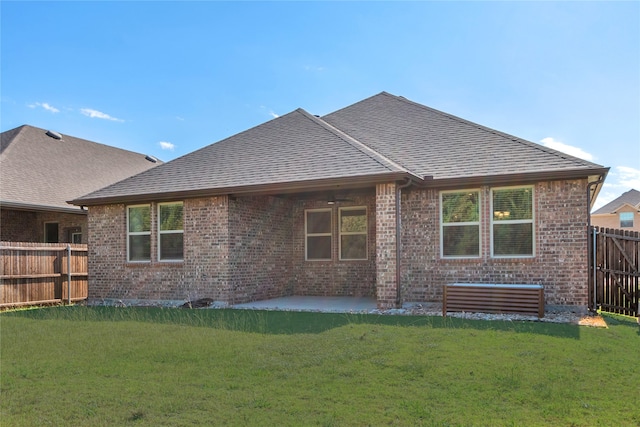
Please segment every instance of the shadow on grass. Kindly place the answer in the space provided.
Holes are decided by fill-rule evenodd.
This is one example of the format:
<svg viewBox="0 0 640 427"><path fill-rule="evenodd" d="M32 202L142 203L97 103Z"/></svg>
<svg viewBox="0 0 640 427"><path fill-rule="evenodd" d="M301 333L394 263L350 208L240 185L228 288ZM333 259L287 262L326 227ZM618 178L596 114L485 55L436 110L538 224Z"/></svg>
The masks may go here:
<svg viewBox="0 0 640 427"><path fill-rule="evenodd" d="M414 327L461 329L492 330L537 334L575 339L579 339L579 325L525 321L495 321L475 320L435 316L384 315L367 314L248 310L228 309L195 309L130 307L124 308L112 307L59 306L6 312L2 313L2 317L19 317L37 320L100 321L120 322L118 321L146 322L214 328L264 334L314 334L350 324L363 324Z"/></svg>
<svg viewBox="0 0 640 427"><path fill-rule="evenodd" d="M640 335L640 325L638 319L630 316L627 316L610 313L602 312L601 315L604 319L608 326L623 326L633 328L635 328L637 335Z"/></svg>

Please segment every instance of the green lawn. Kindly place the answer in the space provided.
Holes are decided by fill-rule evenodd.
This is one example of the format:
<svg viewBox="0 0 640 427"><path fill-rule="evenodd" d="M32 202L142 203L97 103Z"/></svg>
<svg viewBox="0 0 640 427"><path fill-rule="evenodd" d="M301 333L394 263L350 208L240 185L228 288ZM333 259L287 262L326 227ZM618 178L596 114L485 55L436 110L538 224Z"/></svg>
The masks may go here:
<svg viewBox="0 0 640 427"><path fill-rule="evenodd" d="M85 307L77 306L0 313L1 342L0 426L124 426L229 425L353 426L380 425L472 426L529 425L572 426L640 426L637 402L640 391L640 329L634 319L606 316L609 329L531 322L477 321L435 317L356 315L282 312Z"/></svg>

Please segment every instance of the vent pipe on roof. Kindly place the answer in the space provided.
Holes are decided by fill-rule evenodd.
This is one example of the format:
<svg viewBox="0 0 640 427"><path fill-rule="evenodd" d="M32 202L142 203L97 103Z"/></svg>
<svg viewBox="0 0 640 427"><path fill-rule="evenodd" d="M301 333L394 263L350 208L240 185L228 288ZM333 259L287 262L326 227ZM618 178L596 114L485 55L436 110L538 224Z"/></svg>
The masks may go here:
<svg viewBox="0 0 640 427"><path fill-rule="evenodd" d="M157 163L158 159L154 157L149 155L146 155L145 158L148 162L149 161L153 163Z"/></svg>
<svg viewBox="0 0 640 427"><path fill-rule="evenodd" d="M59 133L51 130L47 130L46 135L57 140L61 140L62 139L62 135Z"/></svg>

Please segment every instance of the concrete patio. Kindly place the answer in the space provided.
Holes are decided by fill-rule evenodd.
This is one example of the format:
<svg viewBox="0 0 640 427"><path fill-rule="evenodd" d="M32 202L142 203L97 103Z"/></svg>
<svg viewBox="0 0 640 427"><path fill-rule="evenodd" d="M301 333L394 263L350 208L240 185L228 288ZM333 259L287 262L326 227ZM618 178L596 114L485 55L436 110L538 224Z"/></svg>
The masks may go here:
<svg viewBox="0 0 640 427"><path fill-rule="evenodd" d="M233 305L232 308L241 309L275 310L308 311L328 312L337 313L360 312L370 312L377 309L376 299L372 297L327 297L305 296L290 296Z"/></svg>

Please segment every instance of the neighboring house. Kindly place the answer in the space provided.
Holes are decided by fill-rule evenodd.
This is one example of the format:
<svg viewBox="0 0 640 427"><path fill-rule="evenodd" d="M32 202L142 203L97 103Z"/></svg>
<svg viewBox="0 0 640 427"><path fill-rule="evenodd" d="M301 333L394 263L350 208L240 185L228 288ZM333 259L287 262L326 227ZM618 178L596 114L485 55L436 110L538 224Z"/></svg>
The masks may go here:
<svg viewBox="0 0 640 427"><path fill-rule="evenodd" d="M193 300L206 297L231 304L291 295L312 296L376 296L379 308L399 307L403 302L440 301L446 283L544 284L546 304L586 306L588 302L587 215L609 169L383 92L320 118L299 109L106 188L72 201L89 208L89 299L93 301L126 300Z"/></svg>
<svg viewBox="0 0 640 427"><path fill-rule="evenodd" d="M599 227L610 228L632 231L636 231L640 232L640 191L631 189L612 201L608 203L591 214L591 220L592 224Z"/></svg>
<svg viewBox="0 0 640 427"><path fill-rule="evenodd" d="M25 125L1 133L0 158L0 241L87 243L87 209L70 205L68 201L154 167L158 164L157 160L144 155L30 126Z"/></svg>

